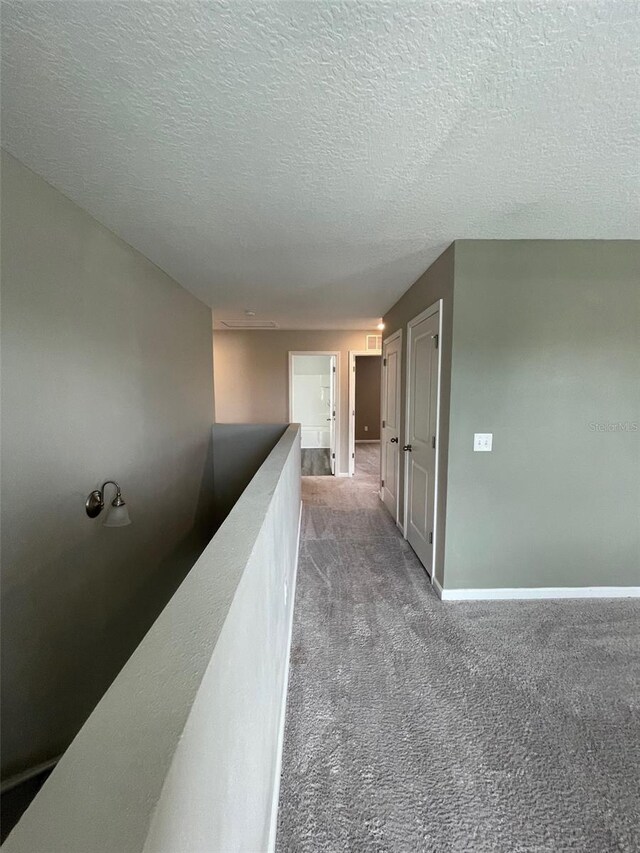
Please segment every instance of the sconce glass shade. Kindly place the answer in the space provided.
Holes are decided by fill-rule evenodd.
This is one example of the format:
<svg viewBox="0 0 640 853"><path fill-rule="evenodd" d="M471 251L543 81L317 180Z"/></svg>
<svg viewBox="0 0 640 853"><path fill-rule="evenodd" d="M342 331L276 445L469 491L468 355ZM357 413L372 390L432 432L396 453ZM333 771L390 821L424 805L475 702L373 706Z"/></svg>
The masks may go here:
<svg viewBox="0 0 640 853"><path fill-rule="evenodd" d="M131 524L127 506L122 498L121 489L117 482L113 480L108 480L103 483L102 488L93 490L89 495L85 503L85 508L87 516L92 519L97 517L105 507L104 495L106 486L110 484L114 485L116 490L115 497L108 507L104 522L104 526L109 527L121 527Z"/></svg>
<svg viewBox="0 0 640 853"><path fill-rule="evenodd" d="M127 505L123 501L119 506L110 505L104 523L104 527L119 527L126 526L131 524Z"/></svg>

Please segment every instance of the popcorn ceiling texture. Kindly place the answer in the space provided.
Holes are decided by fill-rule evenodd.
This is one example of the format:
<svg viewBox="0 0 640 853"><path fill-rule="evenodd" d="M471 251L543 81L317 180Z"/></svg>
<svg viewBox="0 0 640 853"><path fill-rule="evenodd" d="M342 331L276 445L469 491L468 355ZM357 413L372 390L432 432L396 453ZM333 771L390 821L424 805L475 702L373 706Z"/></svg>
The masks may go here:
<svg viewBox="0 0 640 853"><path fill-rule="evenodd" d="M439 603L423 569L377 497L377 462L359 445L355 479L303 478L303 522L294 618L277 845L278 853L588 853L637 853L640 849L640 600Z"/></svg>
<svg viewBox="0 0 640 853"><path fill-rule="evenodd" d="M216 309L216 320L239 315L248 307L289 327L370 328L451 241L458 238L640 238L638 165L640 8L637 0L378 3L374 2L178 2L9 2L2 3L2 138L4 147Z"/></svg>

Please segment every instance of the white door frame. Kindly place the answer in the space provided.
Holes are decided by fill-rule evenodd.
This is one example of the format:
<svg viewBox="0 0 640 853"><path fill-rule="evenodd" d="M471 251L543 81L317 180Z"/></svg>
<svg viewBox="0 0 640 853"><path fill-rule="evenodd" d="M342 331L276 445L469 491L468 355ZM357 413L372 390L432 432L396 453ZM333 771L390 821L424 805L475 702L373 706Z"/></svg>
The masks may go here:
<svg viewBox="0 0 640 853"><path fill-rule="evenodd" d="M336 369L334 391L334 398L336 415L335 420L335 476L347 476L339 474L340 450L340 392L341 388L340 379L340 351L288 351L288 414L290 424L293 418L293 358L296 356L334 356L336 360Z"/></svg>
<svg viewBox="0 0 640 853"><path fill-rule="evenodd" d="M356 375L355 371L356 365L356 358L365 356L381 358L381 352L373 351L349 350L349 377L348 400L349 438L348 443L349 451L349 475L353 476L355 472L355 411Z"/></svg>
<svg viewBox="0 0 640 853"><path fill-rule="evenodd" d="M410 424L411 354L412 339L414 327L435 313L439 311L438 344L436 419L436 434L434 496L433 544L433 564L431 568L431 584L435 578L435 567L437 548L438 499L439 491L440 467L439 460L440 436L441 389L443 309L443 299L439 299L407 323L406 377L405 386L405 428L404 445L409 443ZM408 473L409 465L409 455L405 451L404 468L404 498L403 535L407 540L408 526L407 522L409 497L408 491L409 481Z"/></svg>
<svg viewBox="0 0 640 853"><path fill-rule="evenodd" d="M384 348L386 344L390 343L397 338L400 343L400 364L401 362L403 336L403 330L400 328L383 340L381 353L384 357ZM380 473L379 496L383 501L383 494L381 482L382 468L382 454L383 450L382 433L382 417L380 423L380 433L381 437L380 442ZM399 487L396 492L396 524L401 530L404 536L404 529L399 523L400 493ZM382 413L382 402L384 390L383 386L384 378L384 363L383 361L381 372L381 415ZM400 461L397 468L400 469ZM399 411L398 416L402 415ZM400 400L400 409L402 405Z"/></svg>

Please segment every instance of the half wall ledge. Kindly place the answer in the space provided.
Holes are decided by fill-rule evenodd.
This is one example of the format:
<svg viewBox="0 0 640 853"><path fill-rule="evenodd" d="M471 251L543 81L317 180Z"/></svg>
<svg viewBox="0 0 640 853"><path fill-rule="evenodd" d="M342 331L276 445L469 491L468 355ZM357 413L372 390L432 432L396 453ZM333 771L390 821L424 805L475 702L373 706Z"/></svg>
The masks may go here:
<svg viewBox="0 0 640 853"><path fill-rule="evenodd" d="M208 850L273 850L300 524L300 426L290 424L265 459L194 566L94 710L1 849L5 853L169 853Z"/></svg>

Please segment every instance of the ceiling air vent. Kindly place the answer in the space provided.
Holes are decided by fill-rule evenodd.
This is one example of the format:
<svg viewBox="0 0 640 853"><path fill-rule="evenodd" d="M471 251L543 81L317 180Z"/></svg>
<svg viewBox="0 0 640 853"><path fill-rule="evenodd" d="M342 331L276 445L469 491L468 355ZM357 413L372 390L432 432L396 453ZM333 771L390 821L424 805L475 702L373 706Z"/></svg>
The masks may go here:
<svg viewBox="0 0 640 853"><path fill-rule="evenodd" d="M221 325L231 329L277 329L278 325L273 321L254 319L242 318L244 319L232 320L221 320Z"/></svg>
<svg viewBox="0 0 640 853"><path fill-rule="evenodd" d="M380 352L382 348L382 335L366 335L366 352Z"/></svg>

